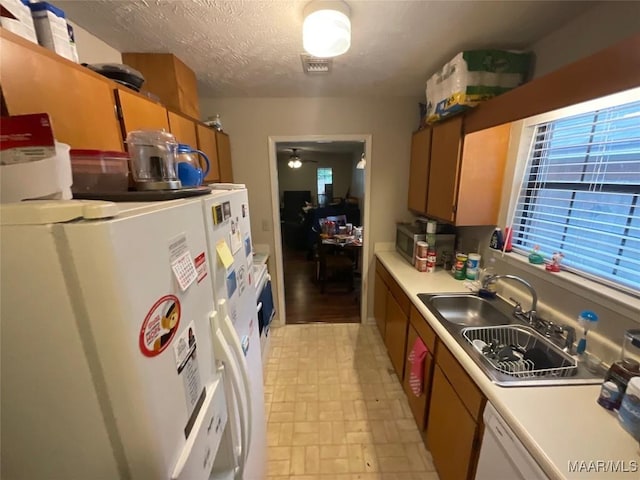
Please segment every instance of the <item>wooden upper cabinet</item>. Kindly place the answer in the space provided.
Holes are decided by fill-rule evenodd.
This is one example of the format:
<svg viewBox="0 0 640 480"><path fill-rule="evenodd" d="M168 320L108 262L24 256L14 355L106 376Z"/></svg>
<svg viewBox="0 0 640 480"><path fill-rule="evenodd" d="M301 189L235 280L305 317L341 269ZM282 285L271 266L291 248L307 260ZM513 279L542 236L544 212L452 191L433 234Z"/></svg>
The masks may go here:
<svg viewBox="0 0 640 480"><path fill-rule="evenodd" d="M68 144L73 148L123 151L122 137L116 114L112 82L86 68L69 61L0 27L1 46L0 51L0 84L8 115L15 115L45 112L49 114L56 140Z"/></svg>
<svg viewBox="0 0 640 480"><path fill-rule="evenodd" d="M456 200L459 176L460 154L462 142L462 128L463 116L458 116L437 125L433 127L427 197L427 215L448 222L454 222L455 218Z"/></svg>
<svg viewBox="0 0 640 480"><path fill-rule="evenodd" d="M123 130L125 138L129 132L137 130L158 130L162 129L169 131L169 126L166 108L162 105L154 102L142 96L123 87L116 90L116 96L120 111Z"/></svg>
<svg viewBox="0 0 640 480"><path fill-rule="evenodd" d="M464 139L460 177L455 224L459 226L486 225L497 225L499 212L504 174L508 151L511 128L511 124L506 124L465 135Z"/></svg>
<svg viewBox="0 0 640 480"><path fill-rule="evenodd" d="M416 132L412 135L408 200L408 209L420 214L425 214L427 210L427 195L432 134L431 128L426 128Z"/></svg>
<svg viewBox="0 0 640 480"><path fill-rule="evenodd" d="M188 145L193 148L197 148L197 143L196 122L193 120L180 114L169 111L167 111L170 131L176 138L179 143Z"/></svg>
<svg viewBox="0 0 640 480"><path fill-rule="evenodd" d="M194 72L175 55L168 53L132 53L124 52L122 56L122 62L141 72L145 78L142 88L158 96L164 104L189 116L196 118L200 118L196 76Z"/></svg>
<svg viewBox="0 0 640 480"><path fill-rule="evenodd" d="M233 183L233 176L229 135L223 132L216 131L215 133L216 137L218 158L220 173L220 182L225 183Z"/></svg>
<svg viewBox="0 0 640 480"><path fill-rule="evenodd" d="M218 159L216 136L215 130L197 122L196 127L198 149L205 153L209 159L210 167L209 172L205 178L205 183L220 182L220 171Z"/></svg>

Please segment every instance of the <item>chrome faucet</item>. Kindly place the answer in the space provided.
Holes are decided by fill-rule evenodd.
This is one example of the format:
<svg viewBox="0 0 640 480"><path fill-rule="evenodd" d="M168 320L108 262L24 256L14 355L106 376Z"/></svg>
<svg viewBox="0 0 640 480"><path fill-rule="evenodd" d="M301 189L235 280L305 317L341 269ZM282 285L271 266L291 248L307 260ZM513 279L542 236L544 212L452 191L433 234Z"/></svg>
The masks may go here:
<svg viewBox="0 0 640 480"><path fill-rule="evenodd" d="M500 279L508 279L517 281L526 287L529 291L531 295L531 307L529 311L523 311L521 306L517 301L514 310L514 315L518 318L524 318L529 324L533 325L536 319L537 299L537 293L534 288L530 283L518 276L507 274L501 275L492 275L485 278L482 283L482 288L486 289L490 284L495 282Z"/></svg>
<svg viewBox="0 0 640 480"><path fill-rule="evenodd" d="M575 341L575 330L573 327L556 323L538 318L534 326L541 333L552 340L562 348L567 353L572 354L573 345Z"/></svg>

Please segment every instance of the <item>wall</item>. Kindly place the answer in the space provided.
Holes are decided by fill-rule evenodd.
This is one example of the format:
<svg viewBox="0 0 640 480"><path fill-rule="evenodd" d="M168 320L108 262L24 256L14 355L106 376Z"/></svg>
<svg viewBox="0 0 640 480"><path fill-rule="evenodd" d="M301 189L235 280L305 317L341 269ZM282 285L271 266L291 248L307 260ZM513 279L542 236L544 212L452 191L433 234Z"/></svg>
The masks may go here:
<svg viewBox="0 0 640 480"><path fill-rule="evenodd" d="M418 98L243 98L221 99L201 98L201 110L203 118L220 112L225 130L230 134L234 176L234 180L246 184L249 189L253 242L268 244L271 252L275 252L271 200L268 142L269 136L303 136L353 134L372 135L372 154L367 160L371 173L371 224L365 227L371 246L368 261L370 277L364 280L368 293L368 313L372 317L373 287L373 271L370 267L373 257L373 246L379 242L393 242L395 238L395 222L411 217L406 208L411 133L418 126ZM270 268L270 274L275 275L275 269Z"/></svg>
<svg viewBox="0 0 640 480"><path fill-rule="evenodd" d="M548 35L529 47L536 54L535 78L544 75L566 64L577 60L610 46L635 33L640 32L640 2L635 1L621 2L614 2L606 1L598 4L562 27Z"/></svg>
<svg viewBox="0 0 640 480"><path fill-rule="evenodd" d="M66 21L73 27L79 59L81 63L122 63L122 58L121 53L80 26L69 20Z"/></svg>
<svg viewBox="0 0 640 480"><path fill-rule="evenodd" d="M287 164L289 156L285 155L278 159L278 167L279 193L281 202L284 190L307 190L311 191L313 203L317 203L317 168L332 168L333 180L333 197L344 197L352 182L352 175L353 169L352 156L349 154L323 154L311 155L304 153L300 158L317 160L318 163L308 162L303 163L302 167L298 169L289 168Z"/></svg>
<svg viewBox="0 0 640 480"><path fill-rule="evenodd" d="M361 155L355 155L353 160L352 173L352 181L350 191L350 196L358 199L360 205L364 205L365 185L365 170L356 168L357 163L361 160Z"/></svg>

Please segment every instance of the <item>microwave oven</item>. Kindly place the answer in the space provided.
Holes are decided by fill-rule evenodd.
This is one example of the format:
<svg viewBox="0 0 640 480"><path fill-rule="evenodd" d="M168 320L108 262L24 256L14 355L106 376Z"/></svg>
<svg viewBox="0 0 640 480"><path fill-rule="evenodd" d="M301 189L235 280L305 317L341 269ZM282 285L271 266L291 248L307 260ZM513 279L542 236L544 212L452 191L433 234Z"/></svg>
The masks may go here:
<svg viewBox="0 0 640 480"><path fill-rule="evenodd" d="M396 251L407 260L410 264L414 264L415 249L418 241L426 241L426 235L423 229L411 224L397 224L396 233ZM455 234L435 234L436 239L435 243L436 251L436 265L442 266L444 262L444 255L448 253L450 261L453 257L455 252Z"/></svg>

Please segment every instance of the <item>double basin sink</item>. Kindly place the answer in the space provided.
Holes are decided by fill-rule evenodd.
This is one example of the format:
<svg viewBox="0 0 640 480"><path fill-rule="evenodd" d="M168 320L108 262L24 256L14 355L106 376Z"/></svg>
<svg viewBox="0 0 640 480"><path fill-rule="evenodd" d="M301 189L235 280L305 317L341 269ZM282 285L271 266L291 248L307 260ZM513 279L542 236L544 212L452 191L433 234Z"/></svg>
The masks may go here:
<svg viewBox="0 0 640 480"><path fill-rule="evenodd" d="M489 299L472 294L418 294L421 300L473 360L494 383L503 386L525 386L597 384L602 382L603 373L590 371L556 343L513 315L513 306L498 297Z"/></svg>

